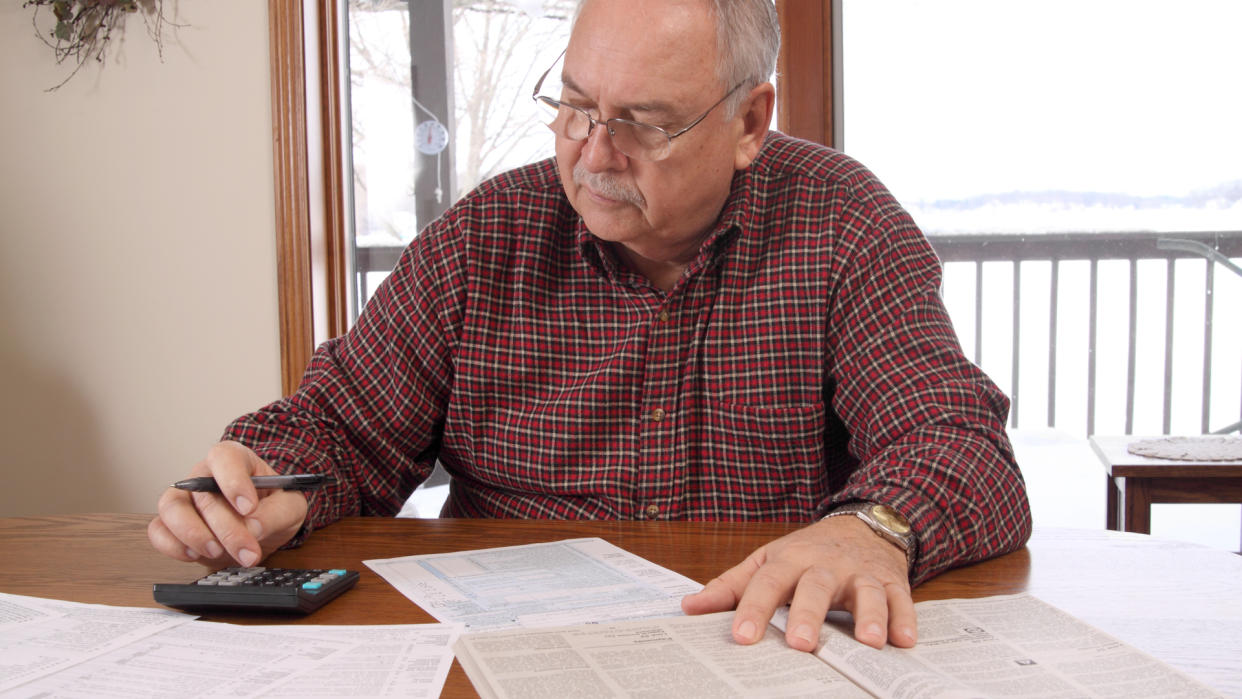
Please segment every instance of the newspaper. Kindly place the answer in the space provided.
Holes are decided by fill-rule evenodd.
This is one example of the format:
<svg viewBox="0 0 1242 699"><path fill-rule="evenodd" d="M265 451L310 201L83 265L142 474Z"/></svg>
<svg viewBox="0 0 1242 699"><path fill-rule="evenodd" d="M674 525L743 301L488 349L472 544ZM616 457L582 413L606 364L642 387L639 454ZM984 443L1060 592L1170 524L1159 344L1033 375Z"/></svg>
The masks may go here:
<svg viewBox="0 0 1242 699"><path fill-rule="evenodd" d="M774 697L849 696L911 699L1001 697L1220 697L1214 690L1162 662L1029 595L1018 595L923 602L917 605L920 639L915 649L873 648L854 641L848 617L834 615L824 626L815 655L787 648L777 620L758 646L737 646L730 636L732 613L547 629L497 631L462 635L453 650L480 694L486 697L591 695L595 696Z"/></svg>

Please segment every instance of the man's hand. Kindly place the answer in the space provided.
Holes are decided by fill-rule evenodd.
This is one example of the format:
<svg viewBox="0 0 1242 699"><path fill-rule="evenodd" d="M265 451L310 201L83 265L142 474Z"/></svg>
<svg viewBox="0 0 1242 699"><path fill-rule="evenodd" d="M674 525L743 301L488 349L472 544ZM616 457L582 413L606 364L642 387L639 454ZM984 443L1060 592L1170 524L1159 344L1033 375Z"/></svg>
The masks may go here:
<svg viewBox="0 0 1242 699"><path fill-rule="evenodd" d="M301 526L307 512L306 496L296 491L256 490L250 480L251 475L275 475L275 471L249 448L235 442L221 442L211 449L206 459L195 466L189 477L213 476L220 487L221 493L189 492L168 488L159 499L158 514L148 525L148 536L155 549L180 561L198 561L211 567L224 567L237 562L245 566L252 566L292 537Z"/></svg>
<svg viewBox="0 0 1242 699"><path fill-rule="evenodd" d="M791 648L812 652L818 645L820 628L829 610L843 609L853 613L856 640L879 649L887 641L896 646L913 647L917 637L917 622L909 585L906 556L898 547L884 540L856 517L841 516L823 520L762 546L741 563L709 582L702 591L683 598L682 609L689 615L736 609L732 629L734 640L745 645L759 641L778 606L790 603L786 640Z"/></svg>

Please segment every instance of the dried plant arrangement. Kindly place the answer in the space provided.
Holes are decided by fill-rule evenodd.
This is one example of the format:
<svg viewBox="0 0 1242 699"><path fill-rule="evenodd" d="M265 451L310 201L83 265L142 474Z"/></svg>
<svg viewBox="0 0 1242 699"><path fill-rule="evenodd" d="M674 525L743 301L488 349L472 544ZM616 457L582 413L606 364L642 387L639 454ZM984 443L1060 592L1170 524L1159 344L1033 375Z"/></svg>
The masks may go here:
<svg viewBox="0 0 1242 699"><path fill-rule="evenodd" d="M69 60L75 64L72 72L60 83L48 89L54 90L64 85L91 59L103 63L115 32L121 36L124 32L126 19L135 14L142 17L148 34L156 44L162 58L164 33L169 23L163 13L163 0L24 0L23 7L34 7L33 21L37 36L53 49L58 64ZM54 22L49 20L44 11L50 11Z"/></svg>

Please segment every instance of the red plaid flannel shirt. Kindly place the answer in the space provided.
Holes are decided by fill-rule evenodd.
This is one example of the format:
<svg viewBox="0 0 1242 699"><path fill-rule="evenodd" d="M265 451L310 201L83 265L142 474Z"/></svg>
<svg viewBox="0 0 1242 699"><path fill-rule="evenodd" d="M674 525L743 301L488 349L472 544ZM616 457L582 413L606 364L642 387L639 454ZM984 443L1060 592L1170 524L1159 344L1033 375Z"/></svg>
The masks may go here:
<svg viewBox="0 0 1242 699"><path fill-rule="evenodd" d="M916 582L953 565L1016 549L1029 536L1030 516L1022 479L1004 431L1008 399L963 355L939 296L940 265L912 219L867 170L841 153L772 133L752 167L737 173L720 219L678 285L666 295L629 270L585 228L565 197L552 159L509 172L479 187L416 237L351 331L317 349L298 392L232 424L225 436L248 444L280 471L335 472L339 485L312 493L306 533L346 515L393 515L439 459L454 478L443 516L469 517L775 520L812 521L837 504L859 500L887 503L907 515L919 539Z"/></svg>

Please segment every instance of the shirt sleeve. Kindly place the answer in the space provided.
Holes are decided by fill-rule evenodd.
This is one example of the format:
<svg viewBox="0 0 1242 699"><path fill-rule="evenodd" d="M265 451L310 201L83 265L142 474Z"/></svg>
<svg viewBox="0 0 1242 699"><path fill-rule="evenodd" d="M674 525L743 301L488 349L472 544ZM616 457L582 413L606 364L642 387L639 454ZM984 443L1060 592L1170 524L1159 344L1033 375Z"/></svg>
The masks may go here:
<svg viewBox="0 0 1242 699"><path fill-rule="evenodd" d="M299 545L312 530L350 515L395 515L416 486L427 478L435 464L453 376L453 340L459 327L461 289L460 245L451 214L430 225L408 247L392 273L381 284L354 327L343 336L325 342L314 353L296 393L234 421L223 436L251 447L278 472L321 472L335 475L337 484L308 493L309 512L306 521L289 545Z"/></svg>
<svg viewBox="0 0 1242 699"><path fill-rule="evenodd" d="M883 190L867 201L846 197L852 209L839 210L834 220L841 238L834 262L841 271L830 303L827 399L850 433L850 450L860 463L828 505L834 506L851 501L874 501L894 507L908 518L919 543L911 577L916 584L948 568L1016 550L1030 537L1031 519L1024 483L1005 430L1009 400L963 353L939 294L942 267L931 247L908 214Z"/></svg>

